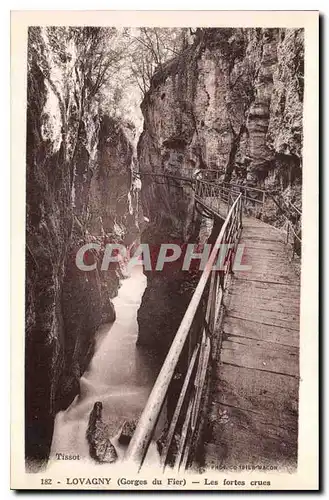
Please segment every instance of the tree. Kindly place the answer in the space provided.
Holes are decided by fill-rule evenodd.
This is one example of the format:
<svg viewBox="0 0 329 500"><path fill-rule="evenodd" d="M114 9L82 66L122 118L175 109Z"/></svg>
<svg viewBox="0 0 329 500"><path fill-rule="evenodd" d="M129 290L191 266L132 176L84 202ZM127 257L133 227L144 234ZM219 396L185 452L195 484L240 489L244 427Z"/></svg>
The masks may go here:
<svg viewBox="0 0 329 500"><path fill-rule="evenodd" d="M44 76L57 98L61 112L64 135L68 130L69 107L72 106L71 92L74 81L74 104L75 108L74 117L76 123L80 122L84 112L96 102L100 110L112 116L134 121L139 126L142 119L139 108L142 97L149 89L151 80L155 72L162 69L167 61L180 53L194 38L187 28L143 28L85 27L64 27L50 26L48 27L30 27L29 32L29 64L36 60ZM62 76L60 82L56 77L55 72Z"/></svg>
<svg viewBox="0 0 329 500"><path fill-rule="evenodd" d="M156 71L161 71L165 63L170 59L180 54L192 42L194 35L186 28L148 28L144 27L137 30L131 30L125 35L133 41L130 46L129 55L131 74L132 79L139 88L143 95L149 90L152 77Z"/></svg>
<svg viewBox="0 0 329 500"><path fill-rule="evenodd" d="M110 79L120 70L124 61L127 47L125 42L120 33L116 28L100 27L85 27L83 28L71 28L72 36L78 51L77 65L83 80L83 87L85 91L85 97L91 99L97 95L102 87L108 84Z"/></svg>

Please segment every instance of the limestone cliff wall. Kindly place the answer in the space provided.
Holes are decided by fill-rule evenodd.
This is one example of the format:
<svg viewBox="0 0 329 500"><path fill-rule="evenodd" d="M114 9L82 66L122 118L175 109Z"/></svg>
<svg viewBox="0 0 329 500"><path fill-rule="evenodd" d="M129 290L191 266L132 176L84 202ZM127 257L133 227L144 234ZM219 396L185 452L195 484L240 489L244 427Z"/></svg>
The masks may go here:
<svg viewBox="0 0 329 500"><path fill-rule="evenodd" d="M143 101L144 129L138 145L139 163L141 172L170 173L181 175L190 175L200 169L216 169L222 173L223 179L235 181L246 185L279 189L300 207L301 201L302 155L302 127L304 52L303 29L226 29L203 29L197 31L195 42L180 55L163 66L154 76L150 88ZM192 223L193 198L187 187L183 189L156 184L145 176L142 191L143 208L150 221L149 227L143 238L151 244L161 231L162 242L174 237L186 242L191 237L195 228ZM155 273L151 273L148 280L148 288L139 312L140 334L142 341L152 345L155 334L149 324L154 311L159 318L157 330L168 323L167 301L177 304L180 299L179 294L167 293L163 312L159 307L153 308L150 294L157 295L163 288L160 282L169 280L166 276L160 277ZM275 207L269 206L266 213L267 220L274 221L278 216ZM170 319L171 328L175 329L182 317L182 311L175 320Z"/></svg>
<svg viewBox="0 0 329 500"><path fill-rule="evenodd" d="M233 177L253 185L280 186L284 189L296 181L300 183L302 164L302 110L303 106L304 40L303 30L299 29L207 29L199 31L195 43L179 56L165 65L153 78L151 88L142 105L144 117L144 130L139 143L139 153L140 169L146 171L190 172L197 168L220 169L228 180ZM145 196L145 205L153 198L151 190Z"/></svg>
<svg viewBox="0 0 329 500"><path fill-rule="evenodd" d="M59 409L67 407L77 393L79 378L86 368L92 352L95 331L101 323L114 321L115 311L110 299L116 295L119 284L119 270L100 271L101 252L91 258L97 260L97 270L83 273L75 264L76 251L85 243L96 242L103 246L108 242L132 242L138 233L135 209L135 195L130 192L133 149L125 129L121 124L100 112L97 101L89 99L83 73L77 60L74 44L65 46L65 53L53 42L61 37L50 38L51 31L33 27L29 33L27 107L26 274L26 455L30 462L40 463L47 458L51 441L54 415Z"/></svg>

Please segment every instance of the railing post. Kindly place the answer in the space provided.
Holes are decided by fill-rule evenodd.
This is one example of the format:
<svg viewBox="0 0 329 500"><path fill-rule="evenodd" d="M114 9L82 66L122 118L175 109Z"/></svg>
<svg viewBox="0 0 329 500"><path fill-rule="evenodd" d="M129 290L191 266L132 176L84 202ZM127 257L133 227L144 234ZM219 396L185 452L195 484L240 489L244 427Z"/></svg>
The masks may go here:
<svg viewBox="0 0 329 500"><path fill-rule="evenodd" d="M213 334L215 323L216 318L215 317L216 309L217 287L217 272L216 270L212 270L211 279L210 283L208 299L206 315L206 320L208 324L208 329L209 329L208 333Z"/></svg>
<svg viewBox="0 0 329 500"><path fill-rule="evenodd" d="M264 210L265 198L265 191L263 191L263 195L262 206L262 212L261 217L263 221L264 214Z"/></svg>
<svg viewBox="0 0 329 500"><path fill-rule="evenodd" d="M290 243L289 242L290 224L289 220L287 223L286 241L286 244Z"/></svg>
<svg viewBox="0 0 329 500"><path fill-rule="evenodd" d="M216 312L222 300L222 293L218 294L220 299L216 300L218 287L217 282L218 278L212 268L217 260L219 247L226 238L227 232L236 216L237 205L240 203L241 197L239 197L232 206L216 240L215 245L211 252L206 266L202 274L166 357L140 418L125 455L125 460L136 465L137 472L142 465L155 429L157 422L165 401L184 347L191 333L197 312L211 274L211 279L206 316L209 327L213 330L213 324L216 319ZM198 414L210 351L210 340L203 328L203 335L205 342L201 347L203 354L199 360L200 370L199 390L193 408L193 420L195 424ZM238 237L234 234L234 240ZM190 420L186 420L188 426ZM185 444L186 434L184 438Z"/></svg>

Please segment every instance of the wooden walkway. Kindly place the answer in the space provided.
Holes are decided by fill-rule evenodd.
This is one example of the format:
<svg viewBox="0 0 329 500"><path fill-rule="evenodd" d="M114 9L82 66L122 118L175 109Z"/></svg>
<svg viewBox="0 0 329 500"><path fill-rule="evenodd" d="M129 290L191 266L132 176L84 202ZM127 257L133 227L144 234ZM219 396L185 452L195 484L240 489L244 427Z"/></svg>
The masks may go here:
<svg viewBox="0 0 329 500"><path fill-rule="evenodd" d="M240 469L243 465L253 467L273 467L294 469L297 463L299 360L299 309L300 287L299 278L289 260L282 234L276 229L256 219L244 217L241 241L245 246L243 263L252 266L250 272L235 272L224 303L225 313L221 326L222 342L217 358L211 388L208 432L205 447L205 468Z"/></svg>

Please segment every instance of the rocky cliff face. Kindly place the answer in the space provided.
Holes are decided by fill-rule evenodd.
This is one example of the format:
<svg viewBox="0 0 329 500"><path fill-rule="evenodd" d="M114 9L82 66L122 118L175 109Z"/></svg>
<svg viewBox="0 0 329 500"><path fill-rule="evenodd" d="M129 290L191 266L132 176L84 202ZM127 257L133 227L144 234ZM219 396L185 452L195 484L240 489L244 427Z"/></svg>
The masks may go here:
<svg viewBox="0 0 329 500"><path fill-rule="evenodd" d="M79 378L86 368L92 352L95 331L101 323L114 321L115 311L110 299L116 295L119 284L119 270L100 271L101 252L88 255L97 262L96 270L89 272L80 271L75 263L76 252L84 243L93 242L101 244L103 249L107 242L122 242L128 244L135 239L138 231L135 207L136 195L130 192L133 151L127 130L115 120L100 113L97 102L89 99L83 72L79 66L73 44L65 52L59 51L47 31L34 27L29 33L28 79L27 96L27 177L26 212L26 455L30 462L40 463L47 458L51 441L54 415L60 409L66 407L77 393Z"/></svg>
<svg viewBox="0 0 329 500"><path fill-rule="evenodd" d="M143 101L144 129L138 145L140 170L144 172L171 173L178 175L189 175L199 169L215 169L220 171L225 179L252 186L280 189L284 194L288 193L291 201L300 206L302 167L302 123L304 55L303 50L303 29L198 29L194 44L177 57L162 67L153 78L150 90ZM193 200L187 188L175 188L156 184L146 176L143 185L143 207L150 220L150 226L144 238L151 243L157 237L161 227L162 242L174 237L186 242L193 234L192 213ZM152 329L149 325L153 313L163 318L158 322L160 326L168 321L167 306L163 310L152 308L149 294L160 294L162 278L152 272L148 280L148 288L139 312L140 336L144 342L152 344ZM176 304L180 296L169 291L166 299ZM269 218L277 216L273 207L268 207ZM181 313L174 323L179 324Z"/></svg>
<svg viewBox="0 0 329 500"><path fill-rule="evenodd" d="M179 57L166 64L153 78L150 92L146 96L142 105L145 122L144 131L139 144L140 169L146 171L172 171L189 172L196 168L220 169L227 178L236 177L255 185L281 183L283 188L301 176L303 79L304 66L303 45L303 30L295 29L205 29L198 33L195 43ZM287 167L294 164L293 170Z"/></svg>

